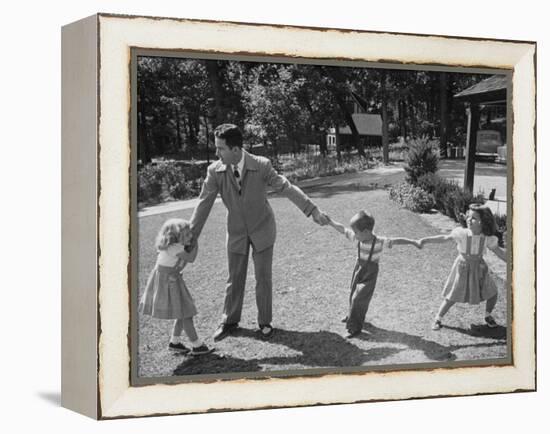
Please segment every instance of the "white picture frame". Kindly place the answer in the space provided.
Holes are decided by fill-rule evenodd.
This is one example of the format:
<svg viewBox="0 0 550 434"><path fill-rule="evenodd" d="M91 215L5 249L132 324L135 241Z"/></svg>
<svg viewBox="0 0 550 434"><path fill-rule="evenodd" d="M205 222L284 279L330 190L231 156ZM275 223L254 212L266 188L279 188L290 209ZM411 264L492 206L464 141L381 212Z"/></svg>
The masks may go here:
<svg viewBox="0 0 550 434"><path fill-rule="evenodd" d="M536 389L535 318L535 85L536 48L535 43L296 27L99 14L63 27L63 236L62 405L97 419L279 407L528 391ZM504 366L479 366L384 372L338 373L312 377L248 379L132 386L130 379L130 240L130 70L131 48L143 49L333 60L503 69L512 71L513 151L513 179L512 194L513 200L511 285L512 289L512 363Z"/></svg>

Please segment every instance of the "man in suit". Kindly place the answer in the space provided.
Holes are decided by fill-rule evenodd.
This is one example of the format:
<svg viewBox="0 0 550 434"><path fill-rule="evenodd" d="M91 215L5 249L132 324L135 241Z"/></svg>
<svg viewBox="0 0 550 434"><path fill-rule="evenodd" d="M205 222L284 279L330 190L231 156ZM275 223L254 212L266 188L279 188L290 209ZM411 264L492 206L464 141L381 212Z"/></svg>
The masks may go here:
<svg viewBox="0 0 550 434"><path fill-rule="evenodd" d="M237 328L241 316L250 248L254 262L256 282L256 298L259 330L262 337L268 338L273 334L272 319L272 270L273 248L276 236L276 227L274 214L267 198L267 186L287 197L307 216L311 216L316 223L322 225L328 224L328 218L301 190L275 171L267 158L252 155L242 149L243 140L241 132L237 126L232 124L221 124L215 130L216 154L219 160L209 165L199 198L199 202L194 211L191 220L191 227L196 240L199 236L217 196L219 193L228 211L227 222L227 249L229 276L227 282L222 322L214 334L214 340L221 340Z"/></svg>

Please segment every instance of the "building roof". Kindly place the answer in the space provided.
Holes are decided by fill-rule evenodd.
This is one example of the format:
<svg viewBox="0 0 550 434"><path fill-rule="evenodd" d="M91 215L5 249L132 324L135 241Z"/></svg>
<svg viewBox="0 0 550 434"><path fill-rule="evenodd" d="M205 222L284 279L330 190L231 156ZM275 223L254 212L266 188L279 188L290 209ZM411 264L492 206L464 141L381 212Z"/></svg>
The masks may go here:
<svg viewBox="0 0 550 434"><path fill-rule="evenodd" d="M454 95L455 98L464 100L465 101L481 103L487 103L499 101L506 101L506 95L509 79L507 75L493 75L470 87Z"/></svg>
<svg viewBox="0 0 550 434"><path fill-rule="evenodd" d="M382 117L378 114L373 114L355 113L351 115L357 129L360 135L369 136L382 136ZM343 135L351 135L351 130L349 126L339 127L339 133Z"/></svg>

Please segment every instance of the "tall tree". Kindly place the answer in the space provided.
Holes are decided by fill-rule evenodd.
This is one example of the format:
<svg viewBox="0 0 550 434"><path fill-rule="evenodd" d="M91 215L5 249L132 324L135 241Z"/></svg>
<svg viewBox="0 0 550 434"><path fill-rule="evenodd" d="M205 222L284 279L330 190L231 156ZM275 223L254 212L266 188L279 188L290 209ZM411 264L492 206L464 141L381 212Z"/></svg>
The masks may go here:
<svg viewBox="0 0 550 434"><path fill-rule="evenodd" d="M448 84L449 86L448 74L445 72L440 72L439 75L439 83L440 105L440 153L443 157L447 158L448 127L449 120L448 99Z"/></svg>
<svg viewBox="0 0 550 434"><path fill-rule="evenodd" d="M336 103L340 110L342 118L351 130L351 140L352 146L356 148L360 156L366 158L364 147L360 139L358 131L352 116L353 111L349 103L353 90L352 85L358 71L352 68L330 67L321 67L324 73L326 78L324 82L327 89L331 92Z"/></svg>
<svg viewBox="0 0 550 434"><path fill-rule="evenodd" d="M274 157L278 155L279 149L282 144L289 144L294 152L298 152L299 138L303 134L304 118L304 113L298 101L297 95L300 89L305 83L304 77L297 77L293 72L294 65L285 65L263 64L251 72L249 85L243 95L247 113L247 127L248 133L254 132L258 138L268 144Z"/></svg>
<svg viewBox="0 0 550 434"><path fill-rule="evenodd" d="M383 159L384 164L389 164L389 151L388 128L388 101L389 97L388 86L388 79L389 73L384 69L381 74L381 89L380 93L381 103L382 130L382 137Z"/></svg>

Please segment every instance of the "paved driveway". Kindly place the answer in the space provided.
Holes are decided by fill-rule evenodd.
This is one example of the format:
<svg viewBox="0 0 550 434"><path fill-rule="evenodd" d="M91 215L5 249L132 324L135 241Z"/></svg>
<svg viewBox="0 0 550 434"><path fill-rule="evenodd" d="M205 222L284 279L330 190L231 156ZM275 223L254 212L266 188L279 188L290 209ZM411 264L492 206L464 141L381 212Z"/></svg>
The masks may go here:
<svg viewBox="0 0 550 434"><path fill-rule="evenodd" d="M495 201L488 201L488 204L495 214L507 214L507 172L508 168L506 165L488 162L476 161L475 165L474 182L473 190L475 193L482 192L487 199L492 189L495 189ZM463 186L465 165L465 160L441 160L439 166L439 175L447 179L456 181L459 185Z"/></svg>
<svg viewBox="0 0 550 434"><path fill-rule="evenodd" d="M494 187L496 190L496 197L506 200L507 182L507 166L495 163L477 161L475 164L474 183L474 192L482 191L487 197ZM465 160L441 160L439 166L439 174L448 179L452 179L456 181L462 186L464 177L465 164Z"/></svg>

